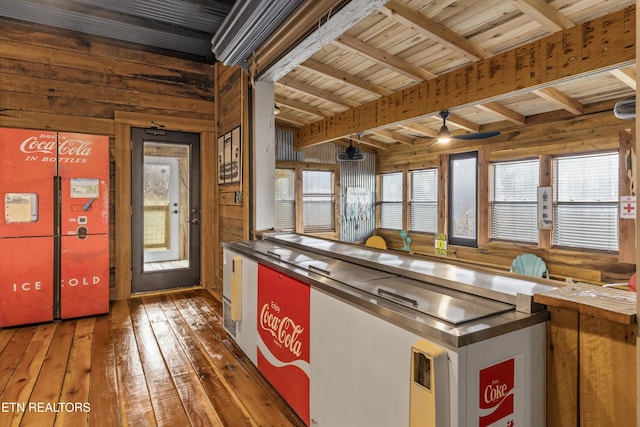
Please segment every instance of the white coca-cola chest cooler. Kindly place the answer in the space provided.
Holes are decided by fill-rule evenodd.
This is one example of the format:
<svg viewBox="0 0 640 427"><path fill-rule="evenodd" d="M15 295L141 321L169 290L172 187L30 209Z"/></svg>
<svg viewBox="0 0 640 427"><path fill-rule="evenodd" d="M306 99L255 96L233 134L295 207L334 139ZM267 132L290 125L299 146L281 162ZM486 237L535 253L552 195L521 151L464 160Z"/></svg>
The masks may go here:
<svg viewBox="0 0 640 427"><path fill-rule="evenodd" d="M545 425L545 336L548 313L532 303L532 294L551 289L550 282L506 274L497 274L418 258L399 252L385 251L294 234L273 234L261 240L224 244L224 325L228 333L307 425L326 427L381 426L476 426L533 427Z"/></svg>

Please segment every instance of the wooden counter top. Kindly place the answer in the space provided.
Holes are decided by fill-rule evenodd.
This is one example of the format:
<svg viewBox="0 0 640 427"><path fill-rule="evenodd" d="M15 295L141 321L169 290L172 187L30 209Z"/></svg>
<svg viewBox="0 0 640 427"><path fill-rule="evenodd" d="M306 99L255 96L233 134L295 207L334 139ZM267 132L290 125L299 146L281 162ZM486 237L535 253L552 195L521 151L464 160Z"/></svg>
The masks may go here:
<svg viewBox="0 0 640 427"><path fill-rule="evenodd" d="M602 286L583 283L575 283L534 295L534 301L548 306L568 308L587 315L627 325L636 324L637 300L637 293L611 288L603 288Z"/></svg>

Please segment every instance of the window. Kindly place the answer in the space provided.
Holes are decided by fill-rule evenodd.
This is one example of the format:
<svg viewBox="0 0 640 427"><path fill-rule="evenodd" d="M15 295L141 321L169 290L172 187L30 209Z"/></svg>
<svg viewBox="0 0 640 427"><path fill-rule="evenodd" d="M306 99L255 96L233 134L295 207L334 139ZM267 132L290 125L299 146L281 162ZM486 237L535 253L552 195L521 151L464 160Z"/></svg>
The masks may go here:
<svg viewBox="0 0 640 427"><path fill-rule="evenodd" d="M450 202L449 211L449 243L456 245L460 245L473 247L477 247L477 168L478 152L468 152L470 153L452 154L449 158L449 167L450 177L449 198Z"/></svg>
<svg viewBox="0 0 640 427"><path fill-rule="evenodd" d="M303 212L304 232L325 232L334 230L334 218L335 214L334 201L334 175L332 171L303 170Z"/></svg>
<svg viewBox="0 0 640 427"><path fill-rule="evenodd" d="M539 163L537 159L495 163L491 165L491 211L492 217L491 238L509 241L533 243L538 243L537 206L537 188L539 184Z"/></svg>
<svg viewBox="0 0 640 427"><path fill-rule="evenodd" d="M558 246L613 251L618 251L618 164L618 152L610 152L590 155L559 157L554 159L553 183L554 187L554 218L553 243Z"/></svg>
<svg viewBox="0 0 640 427"><path fill-rule="evenodd" d="M275 169L275 228L278 230L295 230L295 193L294 189L295 173L294 169Z"/></svg>
<svg viewBox="0 0 640 427"><path fill-rule="evenodd" d="M437 169L428 169L424 170L411 171L411 191L410 214L410 230L418 232L435 233L437 230L438 214L437 210L438 192L438 173Z"/></svg>
<svg viewBox="0 0 640 427"><path fill-rule="evenodd" d="M381 174L380 228L402 230L403 188L403 176L401 171L396 173Z"/></svg>

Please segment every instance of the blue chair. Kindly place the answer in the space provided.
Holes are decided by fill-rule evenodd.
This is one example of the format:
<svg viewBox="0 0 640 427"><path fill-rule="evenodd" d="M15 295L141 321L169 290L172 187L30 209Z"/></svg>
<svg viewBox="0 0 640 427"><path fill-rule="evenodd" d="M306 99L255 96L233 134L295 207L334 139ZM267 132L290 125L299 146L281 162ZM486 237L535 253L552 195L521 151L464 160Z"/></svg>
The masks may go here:
<svg viewBox="0 0 640 427"><path fill-rule="evenodd" d="M549 278L549 273L545 262L539 257L533 254L526 253L520 255L513 260L510 271L519 274L542 278L543 277Z"/></svg>

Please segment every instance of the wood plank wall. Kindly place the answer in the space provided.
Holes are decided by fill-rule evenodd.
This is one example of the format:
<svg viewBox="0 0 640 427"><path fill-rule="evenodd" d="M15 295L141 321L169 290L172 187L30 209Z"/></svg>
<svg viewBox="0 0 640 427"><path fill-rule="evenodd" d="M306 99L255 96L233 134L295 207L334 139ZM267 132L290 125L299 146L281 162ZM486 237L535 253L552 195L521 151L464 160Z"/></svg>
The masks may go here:
<svg viewBox="0 0 640 427"><path fill-rule="evenodd" d="M115 250L118 243L115 223L118 194L114 193L116 172L121 166L116 162L114 116L116 111L145 114L151 116L204 120L214 123L214 98L213 65L146 51L141 46L112 42L107 39L0 18L0 126L90 133L110 136L111 210L111 266L113 271L116 263ZM207 190L208 181L203 181L203 195Z"/></svg>
<svg viewBox="0 0 640 427"><path fill-rule="evenodd" d="M619 245L620 249L618 254L599 253L595 251L576 251L552 248L550 231L541 230L538 245L530 245L491 241L489 237L489 166L491 162L539 157L541 162L541 185L551 185L551 160L553 156L620 149L620 195L633 195L632 172L627 170L627 157L632 158L635 165L635 151L633 122L616 119L611 111L612 105L595 105L586 115L576 116L557 114L557 119L550 119L549 115L533 118L533 123L517 129L506 123L500 136L489 140L467 141L453 141L446 147L431 146L433 141L426 141L413 146L401 145L378 156L378 172L410 171L416 169L438 167L439 171L439 231L445 233L447 217L446 207L448 154L479 150L478 235L478 249L459 246L449 246L447 256L451 259L508 270L513 259L523 252L535 253L546 261L553 278L563 280L570 278L575 281L586 281L592 283L625 282L634 270L635 258L635 221L620 219ZM433 235L409 233L413 241L411 247L416 253L435 256ZM384 237L391 248L400 249L403 244L398 231L377 229L375 233ZM408 229L408 215L405 216L403 229ZM404 211L409 212L407 201Z"/></svg>
<svg viewBox="0 0 640 427"><path fill-rule="evenodd" d="M238 67L228 67L216 62L215 69L215 89L217 102L216 111L217 137L219 137L241 125L242 151L242 178L240 183L223 183L217 185L216 196L217 203L216 222L217 233L216 248L220 249L217 254L215 267L216 279L213 288L222 293L222 256L221 243L239 240L247 240L249 236L249 183L251 179L249 156L250 151L248 121L248 101L247 97L248 83L246 74Z"/></svg>

